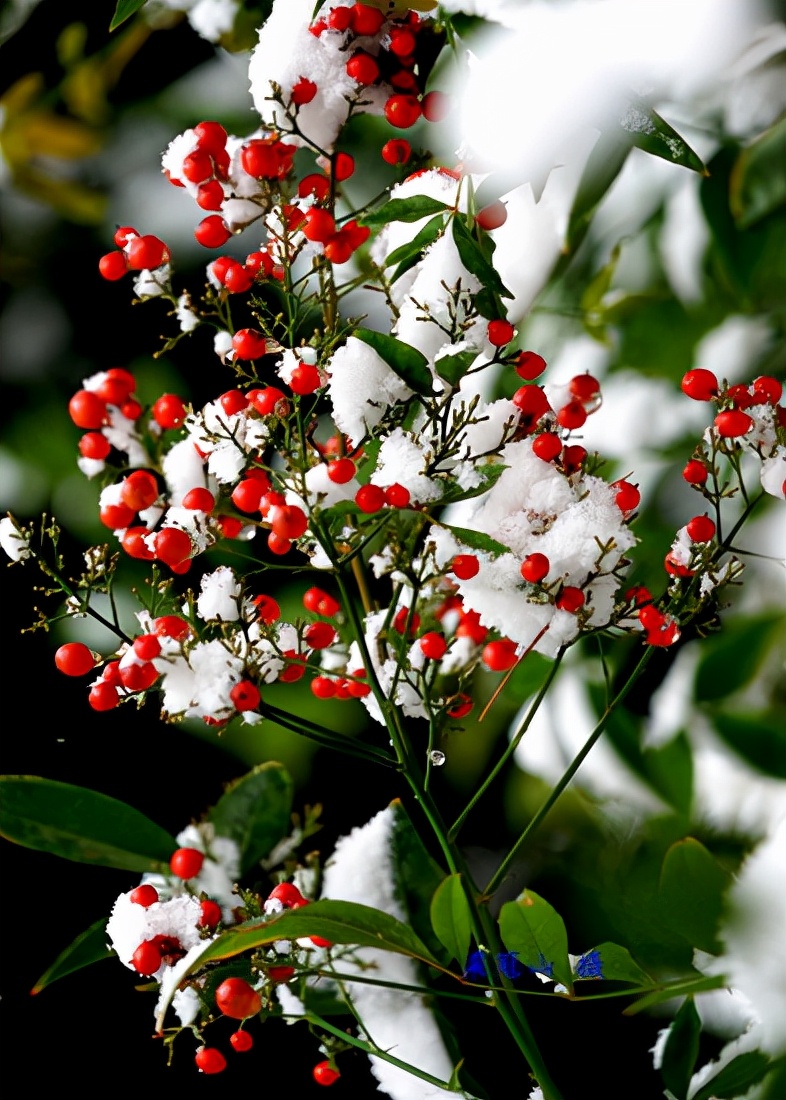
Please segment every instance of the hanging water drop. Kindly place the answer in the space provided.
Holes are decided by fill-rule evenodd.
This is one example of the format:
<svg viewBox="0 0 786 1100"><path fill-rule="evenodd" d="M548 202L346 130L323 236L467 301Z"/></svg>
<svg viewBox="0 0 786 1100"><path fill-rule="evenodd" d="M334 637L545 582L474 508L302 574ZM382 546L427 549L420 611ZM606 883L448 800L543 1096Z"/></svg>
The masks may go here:
<svg viewBox="0 0 786 1100"><path fill-rule="evenodd" d="M432 750L429 754L430 763L434 766L441 766L445 763L446 757L442 751L438 750Z"/></svg>

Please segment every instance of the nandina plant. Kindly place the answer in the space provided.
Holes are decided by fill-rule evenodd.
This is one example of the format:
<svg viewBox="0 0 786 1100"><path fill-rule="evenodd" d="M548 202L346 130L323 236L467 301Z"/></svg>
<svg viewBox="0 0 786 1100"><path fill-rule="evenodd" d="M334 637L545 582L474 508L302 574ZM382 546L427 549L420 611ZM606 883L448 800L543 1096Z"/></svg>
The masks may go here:
<svg viewBox="0 0 786 1100"><path fill-rule="evenodd" d="M510 215L528 181L490 197L470 157L446 165L399 134L422 122L438 127L449 114L450 97L431 80L437 55L462 49L453 20L433 6L276 1L250 56L249 73L259 126L242 137L204 118L173 139L162 156L164 175L196 204L195 239L208 250L204 288L179 286L176 249L153 235L124 226L96 265L96 279L132 283L135 301L165 303L179 327L155 354L208 329L215 351L215 396L205 405L168 391L143 404L132 371L116 367L86 376L68 405L81 472L96 484L96 505L108 542L88 549L76 576L60 552L55 519L25 526L9 515L0 526L9 557L40 569L63 606L47 618L93 616L115 634L111 651L67 641L53 655L62 674L85 679L85 705L107 715L120 707L154 708L166 722L279 724L346 758L364 784L382 769L396 774L400 796L321 856L304 848L319 828L315 811L293 816L293 784L283 765L268 760L240 778L175 837L129 806L95 792L35 777L3 776L0 828L14 842L142 876L42 975L38 989L108 953L156 989L155 1029L174 1054L210 1076L253 1047L261 1025L303 1019L316 1083L334 1086L353 1051L367 1054L381 1089L392 1097L487 1094L482 1061L464 1062L461 1030L451 1033L451 1004L493 1014L515 1052L530 1097L566 1096L561 1065L548 1065L531 1025L529 1003L538 995L578 1002L623 996L631 1012L681 1001L655 1056L670 1097L687 1097L702 1025L693 998L730 983L718 934L730 877L699 840L686 833L664 851L656 902L683 941L712 960L691 961L667 939L660 954L605 932L597 940L573 942L569 919L527 883L510 893L515 870L598 741L615 727L655 656L718 629L721 601L744 574L739 532L767 501L785 497L786 425L780 382L767 373L733 385L707 367L685 372L681 399L708 407L693 449L677 458L696 504L664 547L636 534L641 493L634 471L608 476L605 456L582 445L584 424L600 408L604 386L592 373L553 377L545 354L521 342L527 306L511 288ZM594 723L491 867L477 868L463 842L565 676L576 651L596 661ZM509 695L517 703L508 736L457 811L438 778L453 745ZM378 120L381 191L365 196L345 141L361 115ZM748 1088L772 1073L767 1043L735 1055L690 1096L731 1095L730 1071ZM305 693L334 704L335 721L304 718L296 701ZM657 587L635 583L636 559L643 554L664 560ZM298 588L298 604L283 610L276 597L282 573ZM341 705L366 718L361 734L341 728ZM652 112L642 131L682 141ZM243 1023L225 1043L215 1023L222 1015ZM128 582L127 565L144 570L145 583Z"/></svg>

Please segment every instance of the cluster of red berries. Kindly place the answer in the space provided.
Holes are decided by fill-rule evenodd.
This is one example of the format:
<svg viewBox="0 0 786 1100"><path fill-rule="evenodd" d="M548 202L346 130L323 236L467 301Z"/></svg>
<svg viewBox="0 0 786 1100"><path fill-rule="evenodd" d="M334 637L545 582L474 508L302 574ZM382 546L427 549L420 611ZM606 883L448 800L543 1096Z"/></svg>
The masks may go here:
<svg viewBox="0 0 786 1100"><path fill-rule="evenodd" d="M716 400L722 407L714 419L714 428L722 439L735 439L746 436L754 426L754 420L745 410L759 405L770 404L777 407L778 426L786 428L786 407L778 405L783 391L782 383L774 377L765 375L756 378L750 386L739 384L721 387L715 374L706 368L696 368L689 371L683 376L681 387L684 393L693 400L707 402ZM697 480L693 480L692 484L702 484Z"/></svg>
<svg viewBox="0 0 786 1100"><path fill-rule="evenodd" d="M117 248L101 257L98 265L100 276L109 281L117 281L130 271L154 270L169 262L170 254L168 246L159 238L151 234L141 235L132 226L117 227L113 238Z"/></svg>

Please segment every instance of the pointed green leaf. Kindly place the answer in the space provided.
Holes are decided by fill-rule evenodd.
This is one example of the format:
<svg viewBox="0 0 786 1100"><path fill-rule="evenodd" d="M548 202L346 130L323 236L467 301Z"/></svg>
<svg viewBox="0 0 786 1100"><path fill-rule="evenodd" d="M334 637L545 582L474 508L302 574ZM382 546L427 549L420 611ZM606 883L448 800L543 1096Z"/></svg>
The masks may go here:
<svg viewBox="0 0 786 1100"><path fill-rule="evenodd" d="M708 172L703 162L679 134L659 115L640 98L632 97L625 115L620 119L620 126L631 138L634 145L646 152L706 176Z"/></svg>
<svg viewBox="0 0 786 1100"><path fill-rule="evenodd" d="M723 988L728 984L725 975L715 975L710 977L700 976L689 978L682 982L669 984L638 997L635 1001L623 1010L623 1015L628 1016L636 1015L668 1001L673 1001L676 996L698 994Z"/></svg>
<svg viewBox="0 0 786 1100"><path fill-rule="evenodd" d="M232 783L209 813L208 818L215 826L217 835L231 838L238 844L241 854L241 871L245 873L268 855L275 846L290 830L293 793L292 779L282 765L276 762L268 762L259 765L244 776Z"/></svg>
<svg viewBox="0 0 786 1100"><path fill-rule="evenodd" d="M505 903L500 911L499 922L501 936L508 950L517 953L519 959L525 966L544 974L572 989L573 976L568 954L567 934L564 922L551 905L533 891L526 890L514 901Z"/></svg>
<svg viewBox="0 0 786 1100"><path fill-rule="evenodd" d="M103 916L82 933L66 948L60 953L52 964L37 981L31 990L31 994L37 994L59 979L87 966L104 959L116 957L114 952L107 944L106 930L107 918Z"/></svg>
<svg viewBox="0 0 786 1100"><path fill-rule="evenodd" d="M404 199L391 199L377 210L363 216L359 221L371 229L376 230L394 221L413 222L450 209L445 203L424 195L417 195Z"/></svg>
<svg viewBox="0 0 786 1100"><path fill-rule="evenodd" d="M729 202L735 221L739 228L746 229L786 204L786 116L783 116L741 151L731 174Z"/></svg>
<svg viewBox="0 0 786 1100"><path fill-rule="evenodd" d="M766 774L782 780L786 779L786 708L774 706L769 711L756 713L747 710L741 713L721 711L713 715L714 729L724 741L750 764Z"/></svg>
<svg viewBox="0 0 786 1100"><path fill-rule="evenodd" d="M396 799L390 804L393 815L393 824L390 836L393 873L397 896L401 902L413 930L433 953L440 951L440 945L434 934L430 916L431 900L445 873L428 852L421 837L400 800Z"/></svg>
<svg viewBox="0 0 786 1100"><path fill-rule="evenodd" d="M745 1052L737 1056L695 1093L692 1100L733 1100L746 1094L756 1084L764 1078L772 1064L768 1056L759 1050Z"/></svg>
<svg viewBox="0 0 786 1100"><path fill-rule="evenodd" d="M384 361L413 391L427 396L433 394L433 381L426 357L417 349L388 334L364 328L354 330L353 335L370 346Z"/></svg>
<svg viewBox="0 0 786 1100"><path fill-rule="evenodd" d="M626 982L640 986L653 985L654 981L634 960L627 949L612 942L604 942L582 955L574 969L575 980L588 980L594 978ZM598 973L590 973L597 969Z"/></svg>
<svg viewBox="0 0 786 1100"><path fill-rule="evenodd" d="M485 551L495 556L511 553L510 549L483 532L447 524L439 523L438 526L448 531L460 542L471 549Z"/></svg>
<svg viewBox="0 0 786 1100"><path fill-rule="evenodd" d="M477 237L472 234L461 217L456 216L452 220L453 237L462 263L466 269L482 283L484 287L500 297L512 298L513 294L504 284ZM494 243L486 234L484 243L485 249L491 252ZM497 316L504 316L504 311L497 313Z"/></svg>
<svg viewBox="0 0 786 1100"><path fill-rule="evenodd" d="M466 350L450 355L444 355L435 361L434 366L437 375L452 386L456 385L464 376L478 357L478 352L474 350Z"/></svg>
<svg viewBox="0 0 786 1100"><path fill-rule="evenodd" d="M677 1100L686 1100L688 1088L698 1054L701 1023L692 997L688 997L680 1008L668 1030L661 1066L661 1073L665 1084Z"/></svg>
<svg viewBox="0 0 786 1100"><path fill-rule="evenodd" d="M469 906L460 873L446 877L434 894L431 906L431 919L434 930L440 941L450 954L462 968L466 965L471 937L471 918Z"/></svg>
<svg viewBox="0 0 786 1100"><path fill-rule="evenodd" d="M688 837L675 843L668 849L662 865L659 889L659 906L667 925L687 939L691 945L715 954L721 949L716 934L726 891L731 883L731 875L721 867L705 847L694 838Z"/></svg>
<svg viewBox="0 0 786 1100"><path fill-rule="evenodd" d="M170 857L177 846L175 838L140 812L123 802L86 788L33 776L1 776L0 781L0 835L21 845L54 854L74 861L139 872L167 870Z"/></svg>
<svg viewBox="0 0 786 1100"><path fill-rule="evenodd" d="M144 4L147 0L118 0L109 28L110 32L118 28L120 25L136 13Z"/></svg>
<svg viewBox="0 0 786 1100"><path fill-rule="evenodd" d="M393 281L411 265L408 261L416 262L420 257L425 249L438 237L444 228L445 220L444 215L440 214L431 219L419 231L413 239L393 250L387 257L384 266L402 265L396 273Z"/></svg>
<svg viewBox="0 0 786 1100"><path fill-rule="evenodd" d="M570 213L563 247L567 255L573 254L585 237L597 208L622 170L630 151L631 141L615 131L603 131L593 148L583 170Z"/></svg>

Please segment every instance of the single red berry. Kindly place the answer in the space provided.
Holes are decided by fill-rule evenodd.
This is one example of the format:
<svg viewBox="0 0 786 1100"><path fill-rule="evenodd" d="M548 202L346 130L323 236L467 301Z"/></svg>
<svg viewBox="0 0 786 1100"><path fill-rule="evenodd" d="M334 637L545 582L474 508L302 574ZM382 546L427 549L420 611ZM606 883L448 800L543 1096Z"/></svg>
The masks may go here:
<svg viewBox="0 0 786 1100"><path fill-rule="evenodd" d="M562 465L565 473L569 475L575 473L580 469L587 457L588 452L582 445L572 445L564 448L562 459Z"/></svg>
<svg viewBox="0 0 786 1100"><path fill-rule="evenodd" d="M591 402L597 398L600 392L600 384L598 380L588 373L574 376L569 382L568 388L573 398L584 403Z"/></svg>
<svg viewBox="0 0 786 1100"><path fill-rule="evenodd" d="M317 84L303 76L292 86L290 97L293 104L297 106L302 106L312 101L317 93Z"/></svg>
<svg viewBox="0 0 786 1100"><path fill-rule="evenodd" d="M261 1008L261 996L244 978L235 977L226 979L217 988L215 992L216 1005L222 1014L234 1019L245 1019L258 1013Z"/></svg>
<svg viewBox="0 0 786 1100"><path fill-rule="evenodd" d="M139 659L143 661L148 662L160 655L161 649L161 645L158 637L154 634L144 634L139 636L134 640L133 647L134 652Z"/></svg>
<svg viewBox="0 0 786 1100"><path fill-rule="evenodd" d="M135 512L141 511L151 506L159 496L159 488L156 478L146 470L136 470L122 480L120 493L121 499L124 504Z"/></svg>
<svg viewBox="0 0 786 1100"><path fill-rule="evenodd" d="M349 8L350 18L349 23L356 36L374 36L379 32L385 20L385 16L379 8L359 2Z"/></svg>
<svg viewBox="0 0 786 1100"><path fill-rule="evenodd" d="M416 633L419 628L420 622L420 616L416 613L410 613L410 609L404 605L396 614L392 622L393 627L398 633L403 634L406 632L410 635Z"/></svg>
<svg viewBox="0 0 786 1100"><path fill-rule="evenodd" d="M348 7L334 8L329 14L327 22L330 28L337 31L342 32L348 29L352 20L352 9Z"/></svg>
<svg viewBox="0 0 786 1100"><path fill-rule="evenodd" d="M757 403L757 398L745 384L737 384L728 387L726 394L726 398L731 401L734 407L740 409L745 409Z"/></svg>
<svg viewBox="0 0 786 1100"><path fill-rule="evenodd" d="M385 505L385 495L384 491L380 486L370 483L360 487L355 495L355 502L360 510L365 513L370 514L378 512Z"/></svg>
<svg viewBox="0 0 786 1100"><path fill-rule="evenodd" d="M256 608L259 619L263 622L269 625L277 621L280 617L281 613L280 606L274 598L268 595L259 595L253 598L252 602Z"/></svg>
<svg viewBox="0 0 786 1100"><path fill-rule="evenodd" d="M102 256L99 260L98 265L100 275L107 281L118 281L129 271L128 262L125 252L119 250L115 250Z"/></svg>
<svg viewBox="0 0 786 1100"><path fill-rule="evenodd" d="M314 1066L312 1073L315 1081L319 1085L327 1087L332 1085L340 1078L340 1072L327 1061L323 1061Z"/></svg>
<svg viewBox="0 0 786 1100"><path fill-rule="evenodd" d="M389 506L397 508L407 508L411 499L411 495L408 489L404 486L398 483L394 483L385 489L385 501Z"/></svg>
<svg viewBox="0 0 786 1100"><path fill-rule="evenodd" d="M143 235L130 239L125 249L129 268L134 270L154 269L169 261L169 250L165 243L153 235Z"/></svg>
<svg viewBox="0 0 786 1100"><path fill-rule="evenodd" d="M394 166L406 164L409 160L412 153L412 149L410 144L406 139L400 138L398 139L391 139L382 146L381 153L382 159L387 163Z"/></svg>
<svg viewBox="0 0 786 1100"><path fill-rule="evenodd" d="M159 895L157 890L150 884L141 884L129 893L129 900L133 903L139 905L144 908L146 908L159 901Z"/></svg>
<svg viewBox="0 0 786 1100"><path fill-rule="evenodd" d="M130 961L133 967L141 974L145 976L153 975L161 967L162 959L161 951L153 939L143 941L135 950Z"/></svg>
<svg viewBox="0 0 786 1100"><path fill-rule="evenodd" d="M451 97L442 91L435 90L427 93L423 98L421 105L422 114L425 119L430 122L438 122L443 120L449 113L452 103Z"/></svg>
<svg viewBox="0 0 786 1100"><path fill-rule="evenodd" d="M227 132L220 123L210 120L205 120L198 123L194 128L199 148L204 150L212 156L216 156L225 149L228 137Z"/></svg>
<svg viewBox="0 0 786 1100"><path fill-rule="evenodd" d="M345 152L339 152L335 154L332 169L332 173L333 177L336 181L341 182L351 177L355 170L355 160L353 156Z"/></svg>
<svg viewBox="0 0 786 1100"><path fill-rule="evenodd" d="M129 556L137 560L155 561L155 553L148 545L147 540L151 533L145 525L134 525L126 527L121 539L122 548Z"/></svg>
<svg viewBox="0 0 786 1100"><path fill-rule="evenodd" d="M164 527L157 532L153 539L154 552L157 559L164 562L171 567L180 566L190 558L192 553L192 544L191 539L187 532L179 528L171 527Z"/></svg>
<svg viewBox="0 0 786 1100"><path fill-rule="evenodd" d="M567 611L572 613L577 611L585 604L585 595L581 588L571 586L564 586L561 591L555 602L558 609Z"/></svg>
<svg viewBox="0 0 786 1100"><path fill-rule="evenodd" d="M475 219L477 224L483 229L487 231L492 231L502 226L507 221L507 209L505 204L500 200L496 200L482 208L477 214Z"/></svg>
<svg viewBox="0 0 786 1100"><path fill-rule="evenodd" d="M487 335L488 339L491 344L496 347L501 347L507 345L513 338L515 334L515 330L513 326L509 321L502 319L496 319L488 322Z"/></svg>
<svg viewBox="0 0 786 1100"><path fill-rule="evenodd" d="M267 540L268 547L272 553L278 556L285 556L291 549L293 544L292 540L277 534L272 530L268 533Z"/></svg>
<svg viewBox="0 0 786 1100"><path fill-rule="evenodd" d="M286 908L293 908L302 906L305 901L304 896L294 883L283 882L276 885L269 894L267 900L278 900Z"/></svg>
<svg viewBox="0 0 786 1100"><path fill-rule="evenodd" d="M549 462L556 458L562 451L562 441L558 435L548 432L543 432L534 438L532 444L532 450L535 455L543 461Z"/></svg>
<svg viewBox="0 0 786 1100"><path fill-rule="evenodd" d="M716 530L716 526L713 520L706 514L697 516L690 520L686 526L687 533L693 542L699 542L704 543L709 542L714 538Z"/></svg>
<svg viewBox="0 0 786 1100"><path fill-rule="evenodd" d="M252 1049L253 1045L253 1038L249 1032L244 1030L238 1030L230 1035L229 1042L235 1052L246 1052Z"/></svg>
<svg viewBox="0 0 786 1100"><path fill-rule="evenodd" d="M395 127L403 129L408 128L415 124L421 116L421 107L416 96L400 92L389 97L384 106L384 113L388 122Z"/></svg>
<svg viewBox="0 0 786 1100"><path fill-rule="evenodd" d="M233 235L219 214L212 214L203 219L197 226L194 233L195 238L204 248L219 248Z"/></svg>
<svg viewBox="0 0 786 1100"><path fill-rule="evenodd" d="M308 240L319 243L324 243L330 240L336 233L335 219L330 212L319 207L313 207L305 214L305 223L303 227L303 234Z"/></svg>
<svg viewBox="0 0 786 1100"><path fill-rule="evenodd" d="M456 635L459 637L469 637L476 644L482 644L488 634L488 629L481 625L479 613L473 610L463 611L458 625L456 628Z"/></svg>
<svg viewBox="0 0 786 1100"><path fill-rule="evenodd" d="M332 645L336 638L336 632L331 624L323 622L316 622L308 625L305 629L303 634L303 638L306 644L313 650L320 650Z"/></svg>
<svg viewBox="0 0 786 1100"><path fill-rule="evenodd" d="M777 404L782 396L783 390L783 385L779 380L771 376L759 376L753 382L752 387L758 401L763 402L769 402L773 404Z"/></svg>
<svg viewBox="0 0 786 1100"><path fill-rule="evenodd" d="M447 650L447 643L443 635L436 632L428 632L419 639L419 645L425 657L431 660L438 660L442 658Z"/></svg>
<svg viewBox="0 0 786 1100"><path fill-rule="evenodd" d="M414 33L409 28L398 26L391 28L389 34L390 42L388 48L393 55L400 58L405 58L413 54L416 47L416 38Z"/></svg>
<svg viewBox="0 0 786 1100"><path fill-rule="evenodd" d="M467 580L477 575L480 569L480 564L478 558L474 555L456 555L453 559L450 567L450 571L461 580Z"/></svg>
<svg viewBox="0 0 786 1100"><path fill-rule="evenodd" d="M680 561L671 550L665 557L664 562L664 570L671 576L684 578L696 575L694 571Z"/></svg>
<svg viewBox="0 0 786 1100"><path fill-rule="evenodd" d="M451 699L449 707L447 711L448 716L457 719L464 717L472 710L474 704L470 696L460 693Z"/></svg>
<svg viewBox="0 0 786 1100"><path fill-rule="evenodd" d="M200 511L208 514L211 513L215 505L215 499L213 494L207 489L203 487L195 487L187 492L184 496L181 503L184 508L195 511Z"/></svg>
<svg viewBox="0 0 786 1100"><path fill-rule="evenodd" d="M348 76L357 83L361 85L371 85L378 79L380 72L378 63L372 56L360 50L352 56L346 64L346 71Z"/></svg>
<svg viewBox="0 0 786 1100"><path fill-rule="evenodd" d="M261 698L259 691L254 683L248 680L242 680L233 686L229 694L230 699L238 712L242 712L256 710L259 705Z"/></svg>
<svg viewBox="0 0 786 1100"><path fill-rule="evenodd" d="M336 693L336 685L334 680L328 677L322 676L317 676L312 679L310 686L310 690L315 697L322 699L326 699L333 698Z"/></svg>
<svg viewBox="0 0 786 1100"><path fill-rule="evenodd" d="M184 158L182 166L182 177L193 184L200 184L212 178L214 169L212 159L208 153L204 150L197 148Z"/></svg>
<svg viewBox="0 0 786 1100"><path fill-rule="evenodd" d="M612 483L611 486L615 491L615 500L617 505L623 513L627 513L631 512L637 508L640 502L640 493L637 487L625 480L619 480Z"/></svg>
<svg viewBox="0 0 786 1100"><path fill-rule="evenodd" d="M123 368L111 368L104 373L103 380L95 388L94 392L110 405L121 407L126 399L134 392L136 384L134 376L128 371Z"/></svg>
<svg viewBox="0 0 786 1100"><path fill-rule="evenodd" d="M172 394L164 394L157 399L152 408L152 414L156 422L162 429L167 430L179 427L183 424L186 414L186 406L184 402L179 396Z"/></svg>
<svg viewBox="0 0 786 1100"><path fill-rule="evenodd" d="M303 396L313 393L322 386L322 378L318 369L315 365L302 363L292 370L289 383L293 393Z"/></svg>
<svg viewBox="0 0 786 1100"><path fill-rule="evenodd" d="M199 926L214 929L222 921L222 914L221 907L213 899L203 899L200 904L200 913Z"/></svg>
<svg viewBox="0 0 786 1100"><path fill-rule="evenodd" d="M527 433L534 431L542 417L550 410L551 406L542 387L536 384L529 384L521 387L514 393L511 399L514 405L519 409L520 417L520 427Z"/></svg>
<svg viewBox="0 0 786 1100"><path fill-rule="evenodd" d="M115 708L119 703L120 696L116 687L112 684L103 681L94 685L91 689L88 696L88 702L92 709L98 712L104 712Z"/></svg>
<svg viewBox="0 0 786 1100"><path fill-rule="evenodd" d="M135 228L128 226L118 226L113 236L113 240L116 246L120 249L124 249L131 239L140 235Z"/></svg>
<svg viewBox="0 0 786 1100"><path fill-rule="evenodd" d="M328 196L330 192L330 181L327 176L317 173L312 173L303 177L298 184L298 194L300 198L305 198L313 195L314 199L318 202L324 201Z"/></svg>
<svg viewBox="0 0 786 1100"><path fill-rule="evenodd" d="M156 634L160 636L172 638L176 640L182 640L187 637L190 632L190 626L186 620L174 615L167 615L159 617L153 621L153 629Z"/></svg>
<svg viewBox="0 0 786 1100"><path fill-rule="evenodd" d="M298 505L282 505L271 510L270 517L272 532L280 538L293 541L302 536L308 528L308 517Z"/></svg>
<svg viewBox="0 0 786 1100"><path fill-rule="evenodd" d="M696 459L690 459L684 468L682 474L684 480L690 484L697 485L701 485L705 484L708 478L708 471L706 466L700 461Z"/></svg>
<svg viewBox="0 0 786 1100"><path fill-rule="evenodd" d="M267 386L263 388L253 389L248 394L250 405L262 416L275 415L283 419L289 414L290 404L286 394L281 390L272 386Z"/></svg>
<svg viewBox="0 0 786 1100"><path fill-rule="evenodd" d="M121 684L128 692L139 692L147 690L159 677L158 671L152 663L146 660L119 667L118 673Z"/></svg>
<svg viewBox="0 0 786 1100"><path fill-rule="evenodd" d="M96 393L84 389L76 392L69 401L68 409L70 417L76 426L80 428L93 430L98 429L108 423L108 416L106 402Z"/></svg>
<svg viewBox="0 0 786 1100"><path fill-rule="evenodd" d="M200 1071L210 1075L222 1072L226 1067L226 1060L224 1056L217 1048L206 1047L202 1047L196 1052L195 1059L195 1063Z"/></svg>
<svg viewBox="0 0 786 1100"><path fill-rule="evenodd" d="M111 504L101 507L99 514L99 518L103 524L113 530L127 528L132 522L135 514L133 510L121 503L116 504Z"/></svg>
<svg viewBox="0 0 786 1100"><path fill-rule="evenodd" d="M550 562L547 556L540 553L532 553L525 558L522 563L520 569L521 574L524 580L530 583L538 583L544 579L550 568Z"/></svg>
<svg viewBox="0 0 786 1100"><path fill-rule="evenodd" d="M517 645L509 639L505 638L486 643L482 652L482 661L490 671L505 671L513 667L517 660Z"/></svg>
<svg viewBox="0 0 786 1100"><path fill-rule="evenodd" d="M236 262L228 266L224 276L223 283L228 292L233 294L244 293L250 289L254 282L254 274L253 270L247 270L244 266Z"/></svg>
<svg viewBox="0 0 786 1100"><path fill-rule="evenodd" d="M331 595L317 586L308 589L303 596L303 604L306 609L311 612L326 617L331 617L339 612L340 606L339 602Z"/></svg>
<svg viewBox="0 0 786 1100"><path fill-rule="evenodd" d="M264 356L267 351L267 340L263 333L251 328L242 328L235 333L232 341L235 358L242 360L252 360Z"/></svg>
<svg viewBox="0 0 786 1100"><path fill-rule="evenodd" d="M693 400L702 401L709 401L718 394L718 382L714 372L704 368L696 368L687 372L682 378L681 387L684 393Z"/></svg>
<svg viewBox="0 0 786 1100"><path fill-rule="evenodd" d="M60 646L55 653L55 663L58 670L66 675L76 677L84 675L93 670L96 663L92 652L85 644L78 642L71 642Z"/></svg>
<svg viewBox="0 0 786 1100"><path fill-rule="evenodd" d="M347 457L343 457L330 461L327 466L327 475L329 479L336 484L345 484L352 480L356 472L356 467L354 461Z"/></svg>
<svg viewBox="0 0 786 1100"><path fill-rule="evenodd" d="M575 430L581 427L586 422L587 416L587 412L584 405L580 400L572 399L558 410L556 415L557 421L562 427L569 431Z"/></svg>
<svg viewBox="0 0 786 1100"><path fill-rule="evenodd" d="M96 460L104 460L109 454L111 450L111 446L107 438L100 431L91 431L85 433L81 438L78 445L79 452L83 457Z"/></svg>
<svg viewBox="0 0 786 1100"><path fill-rule="evenodd" d="M189 847L180 847L171 856L169 865L172 874L184 880L188 880L197 876L201 870L204 862L204 854L197 849Z"/></svg>
<svg viewBox="0 0 786 1100"><path fill-rule="evenodd" d="M753 427L754 421L747 413L740 409L730 409L720 413L715 417L714 424L719 436L726 438L733 438L743 436Z"/></svg>

